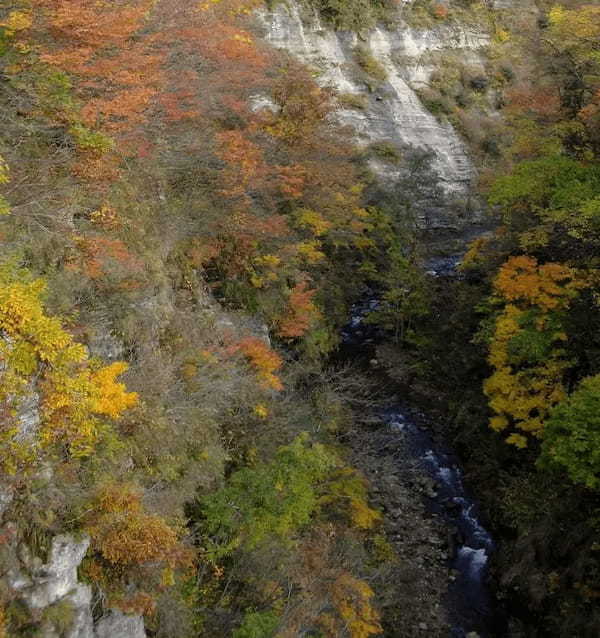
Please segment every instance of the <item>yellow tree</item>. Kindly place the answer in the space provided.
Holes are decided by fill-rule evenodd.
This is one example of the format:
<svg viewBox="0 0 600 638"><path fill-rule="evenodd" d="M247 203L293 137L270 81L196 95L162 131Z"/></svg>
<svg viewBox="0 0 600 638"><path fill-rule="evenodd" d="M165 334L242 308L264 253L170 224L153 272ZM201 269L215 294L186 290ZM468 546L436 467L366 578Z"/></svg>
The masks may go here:
<svg viewBox="0 0 600 638"><path fill-rule="evenodd" d="M504 307L496 321L488 359L495 372L484 382L484 390L494 414L489 425L496 431L513 430L506 441L522 448L527 446L527 434L539 437L549 410L566 396L563 384L564 373L570 366L563 345L567 338L562 326L562 315L583 284L575 269L556 263L538 264L535 259L527 256L511 257L501 268L494 283L495 290Z"/></svg>
<svg viewBox="0 0 600 638"><path fill-rule="evenodd" d="M64 329L60 319L46 314L42 300L45 284L41 279L32 279L26 271L5 264L0 267L0 408L3 417L0 427L0 464L2 471L13 475L32 466L48 453L60 453L72 457L84 457L91 454L99 440L111 431L110 421L138 402L136 393L129 392L116 378L128 369L125 363L117 362L104 366L89 357L85 346L75 342L72 335Z"/></svg>
<svg viewBox="0 0 600 638"><path fill-rule="evenodd" d="M6 185L10 180L9 169L8 165L2 156L0 154L0 185ZM9 213L10 209L9 205L6 199L0 194L0 215L5 215Z"/></svg>

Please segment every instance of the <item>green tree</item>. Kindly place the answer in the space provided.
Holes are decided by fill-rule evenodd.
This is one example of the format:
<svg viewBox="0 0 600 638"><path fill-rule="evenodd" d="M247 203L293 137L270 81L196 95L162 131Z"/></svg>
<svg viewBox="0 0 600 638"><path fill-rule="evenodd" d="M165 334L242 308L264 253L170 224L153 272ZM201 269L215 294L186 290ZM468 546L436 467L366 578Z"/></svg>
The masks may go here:
<svg viewBox="0 0 600 638"><path fill-rule="evenodd" d="M600 374L583 379L576 391L554 409L546 422L541 457L539 463L541 467L557 467L566 470L571 480L592 489L600 489Z"/></svg>
<svg viewBox="0 0 600 638"><path fill-rule="evenodd" d="M239 547L252 549L268 538L274 536L286 539L302 526L308 523L319 505L319 486L335 463L335 458L322 444L310 444L307 434L300 434L290 445L279 448L274 460L267 464L254 467L247 467L234 472L222 489L201 499L200 508L203 519L202 529L207 539L207 549L216 559L229 554Z"/></svg>
<svg viewBox="0 0 600 638"><path fill-rule="evenodd" d="M382 290L378 307L367 315L367 322L378 325L391 335L395 343L402 343L413 340L415 336L415 322L421 317L425 316L429 310L428 297L423 272L411 258L403 255L399 246L391 246L388 252L388 269L378 275L377 282Z"/></svg>
<svg viewBox="0 0 600 638"><path fill-rule="evenodd" d="M531 250L542 249L552 244L555 260L556 252L573 245L574 241L578 242L579 248L595 246L600 228L600 169L598 165L581 162L560 154L520 163L510 175L499 178L492 186L489 197L490 204L501 206L502 219L509 229L516 233L522 247Z"/></svg>
<svg viewBox="0 0 600 638"><path fill-rule="evenodd" d="M233 632L233 638L269 638L275 635L275 632L279 623L279 619L276 613L272 612L248 612L245 616L242 625Z"/></svg>

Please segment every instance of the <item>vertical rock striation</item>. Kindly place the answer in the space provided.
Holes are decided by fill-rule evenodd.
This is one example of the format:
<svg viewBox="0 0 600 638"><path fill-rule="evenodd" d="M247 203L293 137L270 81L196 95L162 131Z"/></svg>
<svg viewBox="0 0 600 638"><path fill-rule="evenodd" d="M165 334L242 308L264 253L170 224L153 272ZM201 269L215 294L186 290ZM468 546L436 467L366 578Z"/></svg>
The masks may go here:
<svg viewBox="0 0 600 638"><path fill-rule="evenodd" d="M277 5L273 10L260 13L266 40L274 46L286 50L317 70L320 84L330 86L342 94L357 96L363 100L365 108L341 108L338 113L341 123L349 125L356 131L356 142L363 146L384 141L402 147L411 146L434 152L433 166L440 176L447 192L459 195L466 195L476 173L464 143L450 124L439 121L422 104L415 90L427 83L434 68L428 61L428 53L448 49L462 49L466 57L477 59L479 51L488 44L489 38L485 33L453 25L427 30L413 29L399 18L395 28L376 27L362 38L353 33L336 31L323 24L316 13L307 17L296 3ZM375 88L366 85L357 66L355 50L358 45L362 45L385 71L387 78ZM375 161L372 168L383 177L389 175L389 169Z"/></svg>

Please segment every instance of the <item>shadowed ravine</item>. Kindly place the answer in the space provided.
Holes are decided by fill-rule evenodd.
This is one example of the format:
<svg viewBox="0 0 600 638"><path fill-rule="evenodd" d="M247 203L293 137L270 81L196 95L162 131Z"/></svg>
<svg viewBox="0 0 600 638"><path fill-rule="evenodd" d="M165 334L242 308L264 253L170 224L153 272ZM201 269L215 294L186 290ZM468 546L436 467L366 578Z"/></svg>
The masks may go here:
<svg viewBox="0 0 600 638"><path fill-rule="evenodd" d="M458 459L441 443L434 441L425 423L423 415L404 406L394 404L384 412L384 420L392 428L402 433L409 452L435 482L435 489L428 497L428 508L443 519L448 525L449 535L454 541L450 549L449 564L456 572L456 578L449 588L447 603L448 614L453 626L452 636L462 637L472 630L483 636L490 635L495 615L493 600L488 583L488 562L494 547L493 539L482 522L480 513L476 502L465 487Z"/></svg>
<svg viewBox="0 0 600 638"><path fill-rule="evenodd" d="M502 620L489 584L489 560L494 548L494 542L484 523L476 501L465 485L459 459L452 452L448 445L434 437L424 414L406 403L395 403L386 407L379 415L383 422L400 437L408 455L433 480L434 488L426 495L428 511L443 520L448 529L449 547L448 566L456 573L456 578L450 583L445 603L449 620L452 626L451 635L462 638L473 632L482 637L502 635ZM347 358L368 349L378 338L377 330L365 323L362 319L378 305L375 295L369 294L354 306L350 321L342 333ZM432 261L426 265L431 276L451 276L459 260L457 256Z"/></svg>

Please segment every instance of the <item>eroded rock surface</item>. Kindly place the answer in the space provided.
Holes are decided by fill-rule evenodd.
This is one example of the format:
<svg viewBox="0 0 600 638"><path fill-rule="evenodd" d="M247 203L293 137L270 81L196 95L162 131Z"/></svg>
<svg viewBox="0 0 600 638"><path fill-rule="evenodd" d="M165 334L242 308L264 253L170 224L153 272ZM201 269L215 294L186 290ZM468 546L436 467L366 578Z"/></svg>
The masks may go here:
<svg viewBox="0 0 600 638"><path fill-rule="evenodd" d="M23 544L13 543L11 549L12 556L11 567L5 578L12 598L18 600L30 610L32 620L37 623L40 637L49 638L106 638L145 638L143 617L126 615L113 609L95 623L92 614L92 591L89 585L79 582L77 570L88 550L90 539L84 535L79 538L66 534L53 537L47 560L43 561Z"/></svg>
<svg viewBox="0 0 600 638"><path fill-rule="evenodd" d="M116 610L111 610L108 614L99 620L96 625L95 632L95 638L145 638L146 635L142 618L138 616L130 616Z"/></svg>
<svg viewBox="0 0 600 638"><path fill-rule="evenodd" d="M264 27L266 40L276 47L287 50L318 71L320 84L334 87L339 93L359 96L365 103L365 109L343 108L338 113L340 123L352 126L356 133L356 141L363 146L384 141L401 146L409 145L434 152L434 166L449 193L466 194L475 176L475 170L464 143L450 124L442 122L432 115L421 102L415 89L426 84L434 68L429 59L429 53L446 49L459 49L464 56L477 61L479 52L489 41L488 35L468 27L448 26L427 30L413 29L400 19L394 29L378 27L360 38L354 33L335 31L322 23L317 14L306 17L296 3L278 4L272 11L260 13ZM385 71L387 79L375 88L366 85L357 67L355 48L362 45ZM372 167L384 178L390 169L375 163Z"/></svg>
<svg viewBox="0 0 600 638"><path fill-rule="evenodd" d="M37 558L23 557L24 566L28 568L29 574L24 571L17 572L12 584L15 589L20 590L23 598L31 608L43 608L51 605L77 588L86 586L77 584L77 569L87 551L90 542L88 536L78 540L69 535L60 535L53 538L49 558L46 563L39 565Z"/></svg>

